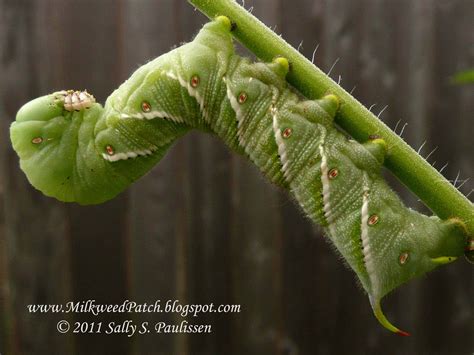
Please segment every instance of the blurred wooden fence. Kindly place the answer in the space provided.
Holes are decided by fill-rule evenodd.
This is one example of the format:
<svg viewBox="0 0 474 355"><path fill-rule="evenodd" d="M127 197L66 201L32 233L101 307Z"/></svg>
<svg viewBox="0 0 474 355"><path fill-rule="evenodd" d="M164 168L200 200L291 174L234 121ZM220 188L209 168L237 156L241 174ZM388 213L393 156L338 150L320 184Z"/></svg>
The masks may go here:
<svg viewBox="0 0 474 355"><path fill-rule="evenodd" d="M30 99L59 89L89 89L101 102L140 65L183 41L190 40L206 19L183 0L30 0L0 0L0 353L5 354L467 354L472 352L472 268L463 260L409 284L385 300L387 317L414 334L408 339L397 337L382 329L373 317L367 298L357 286L352 272L346 269L325 240L284 193L270 186L248 162L228 152L222 144L209 136L194 133L180 140L158 167L114 201L95 207L70 206L45 197L29 186L9 143L8 127L19 107ZM453 179L460 169L462 179L473 175L473 86L452 86L448 78L456 72L473 66L472 40L474 8L472 0L253 0L246 0L246 7L296 46L303 40L301 51L309 58L319 42L315 63L326 71L340 58L330 75L350 91L356 84L355 96L378 113L388 103L382 117L392 128L400 119L409 123L403 136L415 148L428 140L422 153L426 155L436 146L440 147L430 158L439 167L449 160L445 175ZM93 316L89 314L30 314L25 307L29 304L53 304L92 299L100 303L122 303L126 298L140 303L178 299L185 303L241 304L241 314L206 314L190 321L214 326L212 335L170 335L156 334L121 336L59 334L55 327L58 320L79 321L181 321L179 316L167 314ZM409 203L419 207L415 199L403 193ZM474 185L467 183L462 190L468 192Z"/></svg>

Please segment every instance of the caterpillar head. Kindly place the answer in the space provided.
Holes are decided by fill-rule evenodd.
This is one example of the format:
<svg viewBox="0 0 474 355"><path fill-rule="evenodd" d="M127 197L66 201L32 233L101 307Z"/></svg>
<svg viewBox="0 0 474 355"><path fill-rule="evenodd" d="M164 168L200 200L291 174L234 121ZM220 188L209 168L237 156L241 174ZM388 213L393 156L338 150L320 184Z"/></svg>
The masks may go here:
<svg viewBox="0 0 474 355"><path fill-rule="evenodd" d="M15 122L11 125L10 134L13 147L20 158L20 166L33 186L47 195L65 202L77 202L81 204L97 204L113 198L130 184L148 171L159 161L175 137L160 125L166 125L166 121L154 123L153 129L163 131L170 136L160 141L155 140L153 144L135 135L152 127L138 123L126 124L120 118L120 113L96 103L92 95L85 92L61 91L35 99L24 105L17 114Z"/></svg>

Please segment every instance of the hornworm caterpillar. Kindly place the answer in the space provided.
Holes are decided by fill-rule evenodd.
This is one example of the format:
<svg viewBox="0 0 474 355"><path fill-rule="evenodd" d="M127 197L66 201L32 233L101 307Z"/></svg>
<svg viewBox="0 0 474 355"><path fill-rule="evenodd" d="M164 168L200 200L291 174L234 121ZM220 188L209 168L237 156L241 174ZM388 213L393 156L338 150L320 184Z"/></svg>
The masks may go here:
<svg viewBox="0 0 474 355"><path fill-rule="evenodd" d="M95 204L111 199L152 168L176 139L193 129L214 133L235 151L248 157L270 181L288 190L311 219L323 227L329 238L356 274L367 293L376 318L388 329L402 335L408 335L388 322L381 310L381 299L398 286L439 266L450 262L463 253L466 237L455 221L442 221L436 217L428 217L405 207L381 176L381 168L387 148L383 140L376 137L363 144L349 139L334 125L333 120L340 104L336 95L328 94L318 100L305 100L289 87L285 79L290 67L286 58L277 58L271 63L254 63L235 54L231 34L231 23L227 17L220 17L203 28L192 42L171 51L141 67L109 97L103 107L85 92L63 91L44 96L29 102L20 109L10 131L13 146L20 158L20 165L32 185L46 194L62 201Z"/></svg>

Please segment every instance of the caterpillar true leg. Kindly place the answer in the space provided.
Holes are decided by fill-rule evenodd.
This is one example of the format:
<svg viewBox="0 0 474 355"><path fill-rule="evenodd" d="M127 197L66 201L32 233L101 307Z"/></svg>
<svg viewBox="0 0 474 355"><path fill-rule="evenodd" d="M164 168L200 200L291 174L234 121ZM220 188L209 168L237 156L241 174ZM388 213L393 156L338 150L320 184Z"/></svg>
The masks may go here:
<svg viewBox="0 0 474 355"><path fill-rule="evenodd" d="M217 135L233 150L248 157L270 181L288 190L309 217L324 228L327 236L357 275L370 300L375 316L389 330L406 335L387 321L380 307L381 299L398 286L462 255L466 239L464 231L453 221L443 222L439 218L425 216L406 207L384 181L380 171L388 147L382 138L374 137L363 145L347 138L334 124L334 118L341 104L340 99L331 93L317 100L305 100L288 85L285 79L290 66L286 58L277 58L271 63L254 63L235 54L231 36L232 24L228 17L221 16L205 25L194 40L142 66L108 98L103 108L88 95L68 92L59 92L36 99L21 108L10 130L13 146L20 158L20 164L32 185L48 195L64 201L86 204L100 203L114 197L155 165L175 140L194 128Z"/></svg>

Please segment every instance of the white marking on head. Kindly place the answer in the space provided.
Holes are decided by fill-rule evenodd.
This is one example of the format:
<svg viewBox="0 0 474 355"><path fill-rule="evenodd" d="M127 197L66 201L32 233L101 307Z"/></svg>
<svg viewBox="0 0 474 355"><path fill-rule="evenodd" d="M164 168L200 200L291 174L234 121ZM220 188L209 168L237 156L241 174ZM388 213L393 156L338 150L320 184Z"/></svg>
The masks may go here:
<svg viewBox="0 0 474 355"><path fill-rule="evenodd" d="M72 108L75 110L80 110L81 108L81 106L79 96L75 91L72 95L71 100L72 98Z"/></svg>
<svg viewBox="0 0 474 355"><path fill-rule="evenodd" d="M77 111L89 108L96 102L94 96L90 94L86 91L76 91L70 90L66 91L61 91L56 93L60 101L61 99L65 110L70 111L78 110Z"/></svg>

